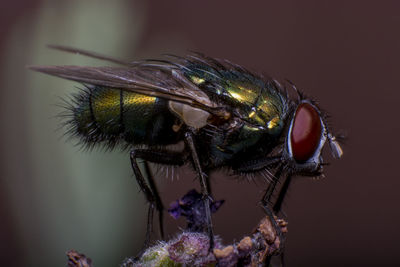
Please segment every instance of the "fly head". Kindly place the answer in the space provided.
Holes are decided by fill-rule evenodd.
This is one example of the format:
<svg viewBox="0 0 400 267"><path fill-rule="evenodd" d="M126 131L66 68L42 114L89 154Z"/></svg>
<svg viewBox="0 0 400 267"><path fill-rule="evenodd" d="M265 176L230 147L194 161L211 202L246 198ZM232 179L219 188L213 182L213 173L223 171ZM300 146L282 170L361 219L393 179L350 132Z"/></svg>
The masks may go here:
<svg viewBox="0 0 400 267"><path fill-rule="evenodd" d="M340 158L343 153L341 148L336 139L329 131L323 115L317 106L312 101L303 99L298 101L298 103L292 116L286 138L283 156L284 159L287 163L287 169L293 174L299 174L309 176L319 176L322 174L324 162L322 156L322 149L327 141L334 158Z"/></svg>

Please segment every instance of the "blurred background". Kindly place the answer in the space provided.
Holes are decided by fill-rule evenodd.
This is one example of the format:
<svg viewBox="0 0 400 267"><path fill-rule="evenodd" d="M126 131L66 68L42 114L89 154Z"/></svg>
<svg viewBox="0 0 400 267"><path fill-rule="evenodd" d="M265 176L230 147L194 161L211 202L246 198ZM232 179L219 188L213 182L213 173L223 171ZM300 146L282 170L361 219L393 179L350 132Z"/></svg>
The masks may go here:
<svg viewBox="0 0 400 267"><path fill-rule="evenodd" d="M348 138L344 147L344 158L326 167L326 178L318 181L299 177L292 184L284 208L290 222L285 254L287 266L399 265L400 211L399 180L399 119L400 5L399 1L324 1L318 0L288 1L81 1L20 0L3 3L0 14L0 266L66 266L65 252L69 249L76 249L92 258L96 267L119 265L125 257L136 254L144 239L147 206L131 173L128 154L124 152L82 151L59 130L60 97L66 97L77 90L78 84L28 71L25 66L31 64L100 65L108 63L47 49L46 44L68 45L130 60L158 57L162 53L186 54L190 50L200 51L208 55L227 59L281 80L288 78L308 95L315 97L331 115L334 129L346 131ZM251 231L263 215L258 203L267 184L238 181L224 173L217 173L212 180L216 199L225 199L226 203L214 217L215 232L228 243ZM181 170L179 180L161 177L157 182L166 205L198 185L191 170ZM172 237L177 230L177 222L166 216L167 236Z"/></svg>

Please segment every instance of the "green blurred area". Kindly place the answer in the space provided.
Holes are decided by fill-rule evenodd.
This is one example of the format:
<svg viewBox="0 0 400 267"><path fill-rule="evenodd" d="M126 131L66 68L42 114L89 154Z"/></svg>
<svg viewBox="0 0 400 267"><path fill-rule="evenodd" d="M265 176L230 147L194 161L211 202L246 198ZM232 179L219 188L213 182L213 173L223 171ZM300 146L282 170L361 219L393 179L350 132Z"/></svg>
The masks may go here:
<svg viewBox="0 0 400 267"><path fill-rule="evenodd" d="M93 50L120 58L133 57L143 27L144 5L130 1L99 1L97 5L89 1L49 1L41 1L11 28L5 45L1 68L2 82L1 87L9 89L1 92L2 149L1 156L3 163L1 182L11 216L8 220L18 234L16 242L20 253L14 264L24 266L65 266L66 258L62 256L69 249L75 249L95 259L96 266L114 266L126 257L135 253L142 246L145 208L143 197L138 192L138 188L130 170L129 158L126 152L83 151L64 135L64 129L60 127L62 120L56 115L63 111L60 97L66 97L77 90L75 83L31 72L25 66L31 64L99 65L105 63L91 59L48 49L45 44L61 44Z"/></svg>

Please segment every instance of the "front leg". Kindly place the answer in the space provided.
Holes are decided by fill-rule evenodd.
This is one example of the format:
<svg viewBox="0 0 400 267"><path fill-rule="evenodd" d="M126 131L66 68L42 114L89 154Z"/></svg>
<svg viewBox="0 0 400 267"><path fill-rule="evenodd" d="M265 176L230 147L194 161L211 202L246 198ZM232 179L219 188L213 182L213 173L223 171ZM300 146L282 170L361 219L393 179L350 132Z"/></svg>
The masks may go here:
<svg viewBox="0 0 400 267"><path fill-rule="evenodd" d="M209 248L211 252L214 246L214 238L212 224L211 216L210 205L211 198L209 190L210 186L209 185L208 176L203 172L200 161L198 156L196 147L193 138L193 133L188 131L185 135L185 140L191 154L191 155L195 169L199 177L201 189L202 197L204 203L206 219L207 223L207 231L209 236L210 244Z"/></svg>
<svg viewBox="0 0 400 267"><path fill-rule="evenodd" d="M233 170L238 173L252 173L262 171L271 168L271 166L275 166L278 164L277 163L281 162L281 158L280 156L276 156L274 157L263 157L252 159L236 162L235 162Z"/></svg>
<svg viewBox="0 0 400 267"><path fill-rule="evenodd" d="M279 164L277 168L275 173L270 180L267 190L266 190L260 203L262 206L264 211L270 219L273 226L277 235L281 242L279 251L280 251L283 263L283 256L284 238L280 228L277 223L274 217L274 214L279 214L283 202L289 187L291 181L292 175L288 174L283 185L281 187L275 202L274 205L271 201L275 191L278 183L281 178L284 166L281 162L281 156L277 156L275 157L262 157L241 162L237 166L234 170L239 173L250 173L259 172L263 170L268 169ZM266 266L270 264L271 257L267 258Z"/></svg>
<svg viewBox="0 0 400 267"><path fill-rule="evenodd" d="M261 201L261 204L265 212L269 218L271 222L273 227L274 227L277 238L279 238L280 243L278 251L282 256L284 244L284 239L283 234L280 227L277 223L275 219L273 211L271 209L271 199L274 193L277 184L282 174L283 170L283 165L281 164L277 169L266 191L265 192L263 197ZM268 256L265 263L265 266L270 266L271 256ZM276 204L275 206L274 204L273 210L275 211ZM280 203L279 205L279 210L280 208ZM280 198L280 196L277 197Z"/></svg>

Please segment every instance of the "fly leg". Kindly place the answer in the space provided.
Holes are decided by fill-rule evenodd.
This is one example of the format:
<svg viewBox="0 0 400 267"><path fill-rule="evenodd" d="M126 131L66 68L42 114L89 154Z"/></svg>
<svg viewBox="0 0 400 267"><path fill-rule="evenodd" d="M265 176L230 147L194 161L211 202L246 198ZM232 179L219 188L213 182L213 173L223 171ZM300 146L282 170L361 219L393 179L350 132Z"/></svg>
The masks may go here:
<svg viewBox="0 0 400 267"><path fill-rule="evenodd" d="M209 250L211 251L214 246L214 238L212 226L210 206L211 197L209 192L210 186L207 175L203 172L197 152L193 138L193 134L190 132L185 133L185 134L185 140L189 148L194 165L200 181L201 191L204 204L207 224L207 231L209 236L210 244Z"/></svg>
<svg viewBox="0 0 400 267"><path fill-rule="evenodd" d="M290 183L291 179L291 175L288 175L284 183L281 187L279 194L273 207L271 200L275 190L277 184L282 174L283 169L283 165L280 165L272 178L266 191L261 201L261 204L265 212L270 219L272 223L277 235L281 242L280 247L283 248L284 246L284 241L282 233L280 228L277 224L273 214L277 214L280 212L282 204ZM275 165L281 161L281 157L271 157L269 158L264 158L246 161L239 164L235 170L239 172L253 172L261 170ZM268 266L271 259L270 256L267 260L266 266ZM280 255L283 257L283 250ZM282 261L283 264L283 258Z"/></svg>
<svg viewBox="0 0 400 267"><path fill-rule="evenodd" d="M289 174L286 179L280 190L279 194L273 208L274 213L277 214L281 211L281 207L287 192L292 180L292 175ZM284 251L282 251L280 255L281 259L281 265L284 266L285 266L284 261ZM281 239L281 247L284 247L284 239Z"/></svg>
<svg viewBox="0 0 400 267"><path fill-rule="evenodd" d="M266 214L269 218L280 242L279 248L280 252L284 246L284 240L282 232L274 217L274 214L271 209L271 199L275 190L277 184L279 179L282 174L283 169L283 165L280 165L275 173L273 178L271 182L270 182L266 191L261 201L261 204ZM265 266L270 266L271 256L268 256L265 263Z"/></svg>
<svg viewBox="0 0 400 267"><path fill-rule="evenodd" d="M148 246L150 239L151 235L153 226L153 218L154 208L156 208L159 214L160 233L163 239L164 232L163 229L163 212L164 208L153 178L151 175L150 169L147 161L157 163L172 165L181 165L185 162L182 153L158 150L154 149L133 149L130 154L131 163L133 171L140 188L145 194L146 198L149 203L148 216L147 220L146 235L144 245L137 257L140 257L144 250ZM137 160L139 158L146 161L145 162L144 170L148 178L149 184L147 184L145 179L138 165Z"/></svg>
<svg viewBox="0 0 400 267"><path fill-rule="evenodd" d="M152 234L153 219L153 215L156 201L154 200L156 199L154 194L146 182L139 167L137 163L137 156L135 150L132 150L130 154L131 164L132 168L138 184L140 188L145 194L146 198L149 203L148 213L147 218L147 224L145 240L142 250L139 252L138 257L141 256L145 249L148 245L150 240L151 232Z"/></svg>
<svg viewBox="0 0 400 267"><path fill-rule="evenodd" d="M146 174L150 188L153 193L155 202L155 206L158 212L159 218L159 228L161 239L164 239L163 214L164 216L164 207L155 183L154 178L151 172L148 161L144 161L144 171Z"/></svg>
<svg viewBox="0 0 400 267"><path fill-rule="evenodd" d="M275 214L277 214L281 211L281 207L287 192L292 180L292 176L290 175L288 175L283 185L282 186L277 199L273 207L273 210Z"/></svg>
<svg viewBox="0 0 400 267"><path fill-rule="evenodd" d="M234 171L238 172L239 173L248 173L263 170L275 165L281 161L281 157L265 157L265 158L250 160L235 163L235 166Z"/></svg>

